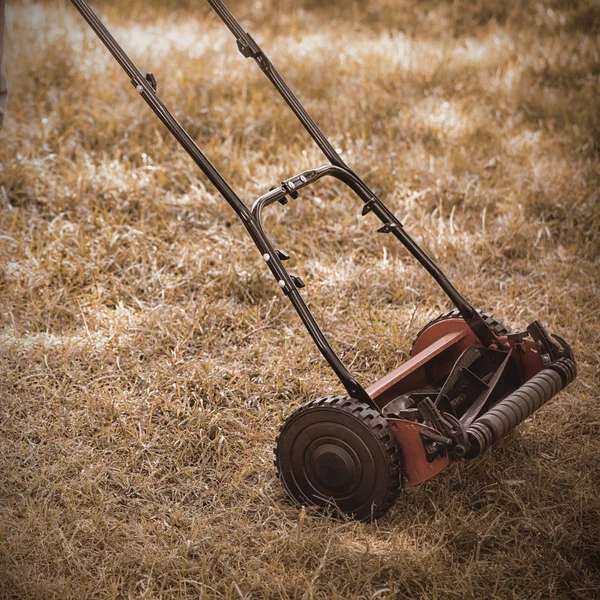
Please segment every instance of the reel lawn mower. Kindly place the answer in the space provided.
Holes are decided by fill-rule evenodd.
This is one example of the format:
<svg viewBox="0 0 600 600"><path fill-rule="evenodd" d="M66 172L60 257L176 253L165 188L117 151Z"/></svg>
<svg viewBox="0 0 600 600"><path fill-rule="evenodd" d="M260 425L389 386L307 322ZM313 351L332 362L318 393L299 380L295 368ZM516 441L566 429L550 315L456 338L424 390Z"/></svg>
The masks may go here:
<svg viewBox="0 0 600 600"><path fill-rule="evenodd" d="M459 459L474 458L507 434L575 379L577 367L569 344L557 335L550 336L539 321L534 321L524 331L514 332L490 314L476 310L459 292L429 256L413 240L396 217L358 175L341 158L252 37L241 26L221 0L207 0L235 38L242 56L254 59L329 161L326 165L313 168L288 178L256 200L251 208L244 204L158 97L155 77L150 73L143 75L121 48L85 0L71 1L127 74L136 90L239 216L282 292L289 299L313 340L345 389L348 395L319 398L297 408L283 423L275 447L275 462L278 475L289 496L299 504L330 506L354 518L367 521L380 517L391 507L401 489L426 481ZM305 285L300 278L289 273L284 264L290 255L273 247L263 228L263 213L268 207L298 199L300 191L325 177L333 177L348 186L363 202L362 215L372 215L381 222L378 233L395 236L434 279L456 307L428 323L416 337L408 361L365 388L353 377L330 345L299 291Z"/></svg>

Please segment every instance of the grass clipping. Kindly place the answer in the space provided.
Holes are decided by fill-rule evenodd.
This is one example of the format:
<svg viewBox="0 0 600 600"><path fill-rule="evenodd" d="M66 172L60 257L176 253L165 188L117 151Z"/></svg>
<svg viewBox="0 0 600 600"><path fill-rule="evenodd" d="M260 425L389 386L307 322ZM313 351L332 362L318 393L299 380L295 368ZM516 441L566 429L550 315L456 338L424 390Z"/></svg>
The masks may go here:
<svg viewBox="0 0 600 600"><path fill-rule="evenodd" d="M387 517L372 525L343 522L289 504L274 474L271 449L282 418L301 402L341 390L231 210L170 137L68 2L10 3L8 17L9 116L0 137L0 344L2 360L0 423L0 594L5 598L594 598L600 591L599 305L600 147L598 5L593 2L319 2L231 3L345 158L366 179L472 301L518 328L537 318L572 342L581 368L576 382L478 461L458 464L427 484L405 491ZM325 161L253 63L240 57L229 33L203 3L101 3L102 16L141 69L155 72L161 97L248 204L283 178ZM282 208L270 211L265 226L275 243L292 254L291 269L307 282L306 298L346 363L365 386L402 362L418 329L448 304L422 268L389 236L374 236L375 218L361 218L358 200L335 183L325 180Z"/></svg>

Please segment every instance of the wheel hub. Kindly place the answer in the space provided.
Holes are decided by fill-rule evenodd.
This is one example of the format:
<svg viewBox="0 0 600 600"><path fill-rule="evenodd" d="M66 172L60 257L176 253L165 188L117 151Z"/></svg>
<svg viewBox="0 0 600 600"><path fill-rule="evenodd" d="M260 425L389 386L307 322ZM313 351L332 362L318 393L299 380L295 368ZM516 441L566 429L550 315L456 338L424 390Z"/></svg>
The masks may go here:
<svg viewBox="0 0 600 600"><path fill-rule="evenodd" d="M356 486L360 478L360 465L355 452L340 440L325 439L321 438L314 441L308 449L304 463L304 467L310 481L316 483L319 488L331 490L332 494L348 495Z"/></svg>

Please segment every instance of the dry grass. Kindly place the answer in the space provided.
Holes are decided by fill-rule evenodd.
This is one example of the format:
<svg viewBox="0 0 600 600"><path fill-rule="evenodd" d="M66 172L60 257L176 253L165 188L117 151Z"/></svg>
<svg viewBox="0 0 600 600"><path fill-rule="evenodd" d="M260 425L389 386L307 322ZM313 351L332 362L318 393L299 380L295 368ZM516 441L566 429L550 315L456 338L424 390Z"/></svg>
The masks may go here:
<svg viewBox="0 0 600 600"><path fill-rule="evenodd" d="M289 505L273 473L272 446L281 418L300 402L341 389L281 295L234 215L141 101L68 2L12 2L9 10L8 73L11 85L10 114L0 138L0 331L2 362L0 421L0 593L5 598L594 598L600 594L599 290L600 208L600 10L594 0L569 2L315 1L265 0L230 3L350 162L369 181L473 301L519 327L538 317L573 343L581 367L578 381L479 461L459 464L426 485L405 491L390 515L373 526L339 521ZM141 68L156 72L161 96L248 203L284 177L324 161L255 67L239 55L231 38L202 2L102 3L102 14ZM310 304L354 372L367 384L402 361L417 328L448 305L421 268L394 241L372 234L376 221L359 217L359 202L328 181L268 217L268 231L293 257L294 271L305 279Z"/></svg>

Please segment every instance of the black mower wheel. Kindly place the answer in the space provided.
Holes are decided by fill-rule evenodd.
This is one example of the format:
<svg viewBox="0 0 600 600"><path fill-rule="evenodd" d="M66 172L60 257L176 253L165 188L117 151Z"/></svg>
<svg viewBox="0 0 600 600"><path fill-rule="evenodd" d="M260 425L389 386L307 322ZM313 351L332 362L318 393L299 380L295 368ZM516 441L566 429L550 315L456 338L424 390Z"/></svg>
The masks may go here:
<svg viewBox="0 0 600 600"><path fill-rule="evenodd" d="M493 333L500 336L503 336L511 333L511 328L502 321L490 313L477 310ZM439 322L451 319L462 319L460 312L456 308L445 312L430 321L418 332L411 346L411 352L420 336L431 326Z"/></svg>
<svg viewBox="0 0 600 600"><path fill-rule="evenodd" d="M401 489L402 463L401 451L385 419L378 411L364 403L351 398L340 396L332 396L315 400L299 407L284 422L277 437L275 452L275 464L278 476L290 498L300 505L332 506L342 513L362 521L370 521L381 517L393 504Z"/></svg>

